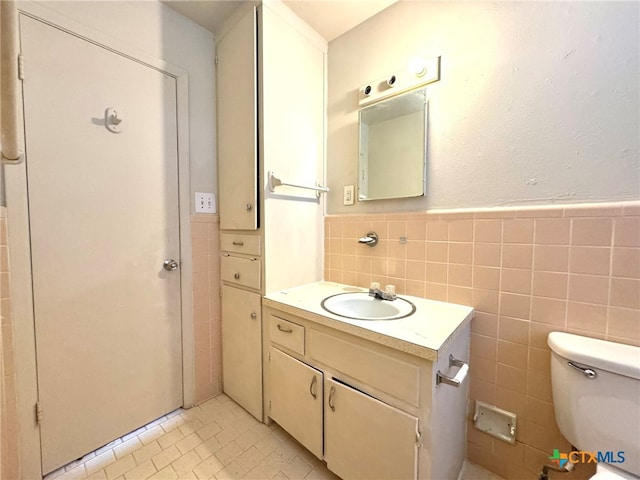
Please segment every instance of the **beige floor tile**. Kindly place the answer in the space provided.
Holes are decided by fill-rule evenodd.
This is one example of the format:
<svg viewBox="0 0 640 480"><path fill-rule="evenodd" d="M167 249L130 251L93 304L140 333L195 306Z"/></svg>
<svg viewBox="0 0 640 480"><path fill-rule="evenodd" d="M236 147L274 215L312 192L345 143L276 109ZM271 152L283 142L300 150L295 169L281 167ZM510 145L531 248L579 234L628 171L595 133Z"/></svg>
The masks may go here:
<svg viewBox="0 0 640 480"><path fill-rule="evenodd" d="M143 447L142 443L137 437L133 437L128 440L123 442L115 447L113 449L115 456L119 459L123 458L137 450Z"/></svg>
<svg viewBox="0 0 640 480"><path fill-rule="evenodd" d="M153 442L162 436L166 433L159 424L153 427L142 432L138 435L138 439L145 445Z"/></svg>
<svg viewBox="0 0 640 480"><path fill-rule="evenodd" d="M87 473L84 465L78 465L62 474L61 476L57 477L57 480L77 480L86 478Z"/></svg>
<svg viewBox="0 0 640 480"><path fill-rule="evenodd" d="M116 458L113 452L109 450L87 461L84 465L86 471L86 475L90 475L96 472L105 468L110 464L115 462Z"/></svg>
<svg viewBox="0 0 640 480"><path fill-rule="evenodd" d="M124 474L126 480L145 480L157 472L157 470L153 464L152 460L147 460L137 465L134 469Z"/></svg>
<svg viewBox="0 0 640 480"><path fill-rule="evenodd" d="M108 479L113 479L118 477L122 475L136 467L136 463L134 459L133 455L130 454L113 463L105 468L106 475Z"/></svg>
<svg viewBox="0 0 640 480"><path fill-rule="evenodd" d="M181 440L185 437L178 428L176 428L158 438L158 442L162 449L166 449L180 440Z"/></svg>
<svg viewBox="0 0 640 480"><path fill-rule="evenodd" d="M254 468L264 460L265 457L266 456L254 447L250 447L243 452L236 460L247 467L247 470L250 470Z"/></svg>
<svg viewBox="0 0 640 480"><path fill-rule="evenodd" d="M242 450L235 442L231 442L216 452L215 455L225 466L229 464L244 452Z"/></svg>
<svg viewBox="0 0 640 480"><path fill-rule="evenodd" d="M208 458L196 466L193 470L194 472L200 480L206 480L213 477L217 473L224 468L224 465L213 455Z"/></svg>
<svg viewBox="0 0 640 480"><path fill-rule="evenodd" d="M107 480L107 476L104 469L99 471L94 473L86 477L85 476L85 480Z"/></svg>
<svg viewBox="0 0 640 480"><path fill-rule="evenodd" d="M180 457L171 464L173 468L179 476L181 478L187 474L193 471L196 466L201 463L201 459L196 452L192 450L185 454Z"/></svg>
<svg viewBox="0 0 640 480"><path fill-rule="evenodd" d="M222 429L216 422L212 420L201 428L196 431L202 440L207 440L222 431Z"/></svg>
<svg viewBox="0 0 640 480"><path fill-rule="evenodd" d="M168 465L180 457L181 455L178 449L174 446L170 446L170 447L157 454L152 457L152 460L155 466L159 471L163 469Z"/></svg>
<svg viewBox="0 0 640 480"><path fill-rule="evenodd" d="M183 455L193 449L197 446L203 443L202 439L195 433L192 433L184 437L176 443L176 446L180 452Z"/></svg>
<svg viewBox="0 0 640 480"><path fill-rule="evenodd" d="M232 424L217 434L215 436L224 447L226 445L240 436L240 432Z"/></svg>
<svg viewBox="0 0 640 480"><path fill-rule="evenodd" d="M268 426L259 422L227 397L222 395L189 410L177 410L109 444L109 448L101 447L99 456L93 452L47 476L45 480L77 480L89 478L93 480L135 480L168 479L191 480L225 479L266 480L270 479L293 480L298 479L321 480L333 480L337 478L327 470L325 465L302 447L276 424Z"/></svg>
<svg viewBox="0 0 640 480"><path fill-rule="evenodd" d="M155 441L137 450L133 453L135 459L138 464L142 463L162 451L157 441Z"/></svg>
<svg viewBox="0 0 640 480"><path fill-rule="evenodd" d="M312 467L298 456L297 456L289 462L282 470L291 480L302 480L312 471Z"/></svg>
<svg viewBox="0 0 640 480"><path fill-rule="evenodd" d="M202 460L206 459L222 448L222 446L218 440L214 436L208 440L195 447L194 451L195 450L198 454Z"/></svg>
<svg viewBox="0 0 640 480"><path fill-rule="evenodd" d="M178 479L177 473L173 470L171 466L169 465L152 476L148 478L151 480L173 480Z"/></svg>

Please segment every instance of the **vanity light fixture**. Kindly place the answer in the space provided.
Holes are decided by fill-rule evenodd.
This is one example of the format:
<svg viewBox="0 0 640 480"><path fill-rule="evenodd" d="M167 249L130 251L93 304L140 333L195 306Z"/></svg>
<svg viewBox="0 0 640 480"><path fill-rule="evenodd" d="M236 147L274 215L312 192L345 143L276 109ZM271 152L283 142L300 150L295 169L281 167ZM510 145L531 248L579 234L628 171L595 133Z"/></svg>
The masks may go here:
<svg viewBox="0 0 640 480"><path fill-rule="evenodd" d="M440 65L441 57L435 57L426 59L421 57L414 57L409 61L408 65L405 69L389 75L379 80L368 83L360 87L358 94L358 103L360 107L377 102L388 97L397 95L423 86L440 80Z"/></svg>
<svg viewBox="0 0 640 480"><path fill-rule="evenodd" d="M427 67L426 63L424 59L420 57L413 57L409 62L408 67L409 71L415 74L416 77L421 77L425 75L427 71Z"/></svg>

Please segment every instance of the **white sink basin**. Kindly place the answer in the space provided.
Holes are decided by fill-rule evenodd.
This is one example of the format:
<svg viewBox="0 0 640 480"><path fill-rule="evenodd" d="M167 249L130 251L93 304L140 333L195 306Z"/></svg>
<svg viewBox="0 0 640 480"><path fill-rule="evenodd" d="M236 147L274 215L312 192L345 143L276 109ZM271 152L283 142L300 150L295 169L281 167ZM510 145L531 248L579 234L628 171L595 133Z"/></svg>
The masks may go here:
<svg viewBox="0 0 640 480"><path fill-rule="evenodd" d="M416 310L415 305L409 301L399 297L392 301L383 300L372 297L366 292L351 292L347 293L341 293L327 297L321 302L321 306L327 311L335 315L352 319L363 320L392 320L406 317L412 315Z"/></svg>

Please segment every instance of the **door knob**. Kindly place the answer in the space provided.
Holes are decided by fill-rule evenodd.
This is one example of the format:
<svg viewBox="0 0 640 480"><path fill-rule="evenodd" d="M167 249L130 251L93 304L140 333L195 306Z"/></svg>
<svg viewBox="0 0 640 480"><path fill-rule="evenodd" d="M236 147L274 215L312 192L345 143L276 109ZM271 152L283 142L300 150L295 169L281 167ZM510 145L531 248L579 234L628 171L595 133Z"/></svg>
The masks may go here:
<svg viewBox="0 0 640 480"><path fill-rule="evenodd" d="M163 262L163 268L168 271L173 271L179 268L179 263L172 259L168 259Z"/></svg>

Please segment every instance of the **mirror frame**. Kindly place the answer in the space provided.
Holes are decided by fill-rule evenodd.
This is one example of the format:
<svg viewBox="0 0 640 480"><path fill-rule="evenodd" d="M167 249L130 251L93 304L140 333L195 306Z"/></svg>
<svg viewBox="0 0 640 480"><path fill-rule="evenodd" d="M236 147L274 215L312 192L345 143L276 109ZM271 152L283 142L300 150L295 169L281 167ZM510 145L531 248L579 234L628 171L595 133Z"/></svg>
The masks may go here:
<svg viewBox="0 0 640 480"><path fill-rule="evenodd" d="M358 201L364 201L387 200L389 199L421 197L426 195L427 157L428 135L428 100L426 87L422 87L409 90L368 105L358 110L358 163L357 167L358 177ZM414 94L421 94L424 98L422 113L423 125L421 143L421 162L422 173L420 177L421 185L421 189L412 190L405 193L400 192L396 193L392 192L388 195L384 195L373 197L361 193L368 190L368 181L370 173L362 157L369 152L363 154L363 114L374 109L380 109L381 105L389 105L390 103ZM401 118L407 115L401 115L393 118Z"/></svg>

